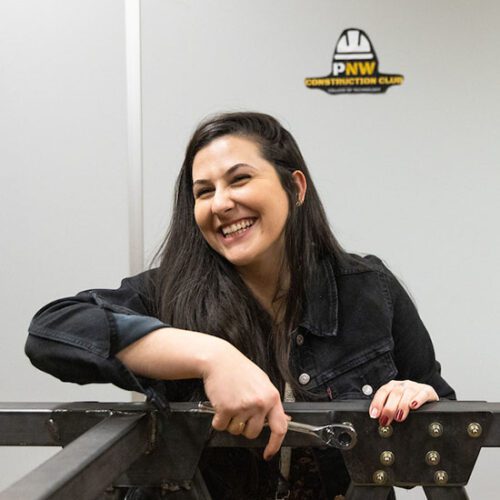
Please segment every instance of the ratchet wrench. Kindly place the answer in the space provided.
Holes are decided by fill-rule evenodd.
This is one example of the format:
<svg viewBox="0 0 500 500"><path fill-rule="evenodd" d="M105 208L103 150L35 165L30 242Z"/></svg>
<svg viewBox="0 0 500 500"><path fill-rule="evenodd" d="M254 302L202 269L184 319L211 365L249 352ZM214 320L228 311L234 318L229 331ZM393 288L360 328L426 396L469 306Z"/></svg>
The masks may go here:
<svg viewBox="0 0 500 500"><path fill-rule="evenodd" d="M313 437L320 441L322 445L343 450L349 450L355 446L357 439L357 433L352 424L347 422L343 423L336 423L320 426L316 426L298 422L290 421L288 424L288 431L303 433ZM199 402L197 408L191 410L197 412L215 414L215 411L210 402ZM267 421L264 425L268 426Z"/></svg>

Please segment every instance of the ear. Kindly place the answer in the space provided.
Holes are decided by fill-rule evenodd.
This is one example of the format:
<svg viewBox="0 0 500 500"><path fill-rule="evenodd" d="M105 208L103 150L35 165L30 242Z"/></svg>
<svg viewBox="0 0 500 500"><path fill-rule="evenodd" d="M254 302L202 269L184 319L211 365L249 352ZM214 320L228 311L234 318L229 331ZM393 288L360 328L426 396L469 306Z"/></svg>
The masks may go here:
<svg viewBox="0 0 500 500"><path fill-rule="evenodd" d="M305 176L303 172L299 170L295 170L292 174L293 180L296 186L297 196L297 201L300 206L304 201L307 189L307 182Z"/></svg>

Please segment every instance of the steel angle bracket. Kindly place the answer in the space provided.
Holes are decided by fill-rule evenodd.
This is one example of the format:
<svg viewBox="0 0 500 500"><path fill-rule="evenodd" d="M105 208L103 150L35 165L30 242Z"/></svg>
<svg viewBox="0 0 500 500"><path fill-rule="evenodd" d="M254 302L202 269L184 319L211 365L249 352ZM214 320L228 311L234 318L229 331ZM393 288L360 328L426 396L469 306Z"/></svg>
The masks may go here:
<svg viewBox="0 0 500 500"><path fill-rule="evenodd" d="M128 470L114 482L114 486L120 487L141 486L159 487L166 491L190 490L193 486L193 480L196 474L201 455L212 431L211 422L213 418L209 415L189 412L193 405L192 403L172 403L169 414L153 410L151 414L155 424L151 450L137 460Z"/></svg>
<svg viewBox="0 0 500 500"><path fill-rule="evenodd" d="M460 403L453 402L453 411L443 411L443 402L433 412L433 404L426 405L425 409L411 413L403 423L393 422L389 427L380 427L377 420L370 419L367 413L350 413L344 417L349 418L358 434L358 444L351 450L343 451L343 456L353 484L361 486L392 486L409 487L419 485L426 487L461 486L467 484L481 448L485 443L493 417L492 412L459 410Z"/></svg>

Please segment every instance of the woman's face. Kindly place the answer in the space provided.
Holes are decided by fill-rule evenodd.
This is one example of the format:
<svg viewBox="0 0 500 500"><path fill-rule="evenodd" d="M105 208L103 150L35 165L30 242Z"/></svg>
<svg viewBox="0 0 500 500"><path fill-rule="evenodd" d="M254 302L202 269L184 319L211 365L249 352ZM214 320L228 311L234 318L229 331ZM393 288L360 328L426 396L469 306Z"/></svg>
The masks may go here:
<svg viewBox="0 0 500 500"><path fill-rule="evenodd" d="M206 241L217 252L237 267L254 266L276 264L283 254L284 242L284 229L289 209L288 199L279 179L274 167L261 156L259 146L252 140L237 136L224 136L214 140L196 154L192 168L195 220Z"/></svg>

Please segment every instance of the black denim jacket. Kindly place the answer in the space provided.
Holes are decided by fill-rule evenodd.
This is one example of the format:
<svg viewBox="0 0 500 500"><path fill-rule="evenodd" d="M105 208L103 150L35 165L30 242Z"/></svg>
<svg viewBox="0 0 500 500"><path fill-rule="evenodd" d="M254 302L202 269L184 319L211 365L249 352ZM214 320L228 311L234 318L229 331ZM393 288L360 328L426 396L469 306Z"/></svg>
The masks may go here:
<svg viewBox="0 0 500 500"><path fill-rule="evenodd" d="M380 386L392 379L408 379L432 385L440 397L455 399L454 391L441 376L430 337L406 291L379 259L373 256L361 257L350 254L341 265L333 260L326 260L316 269L313 284L307 292L304 317L293 334L291 355L294 374L303 387L326 401L336 399L370 399ZM117 290L90 290L52 302L40 310L32 320L25 351L35 366L63 380L82 384L110 382L125 389L143 392L153 397L160 392L169 400L190 400L193 385L182 382L157 382L133 375L114 355L128 345L165 324L151 316L152 305L146 286L148 280L155 280L156 271L152 270L124 280ZM332 485L330 492L339 488Z"/></svg>

